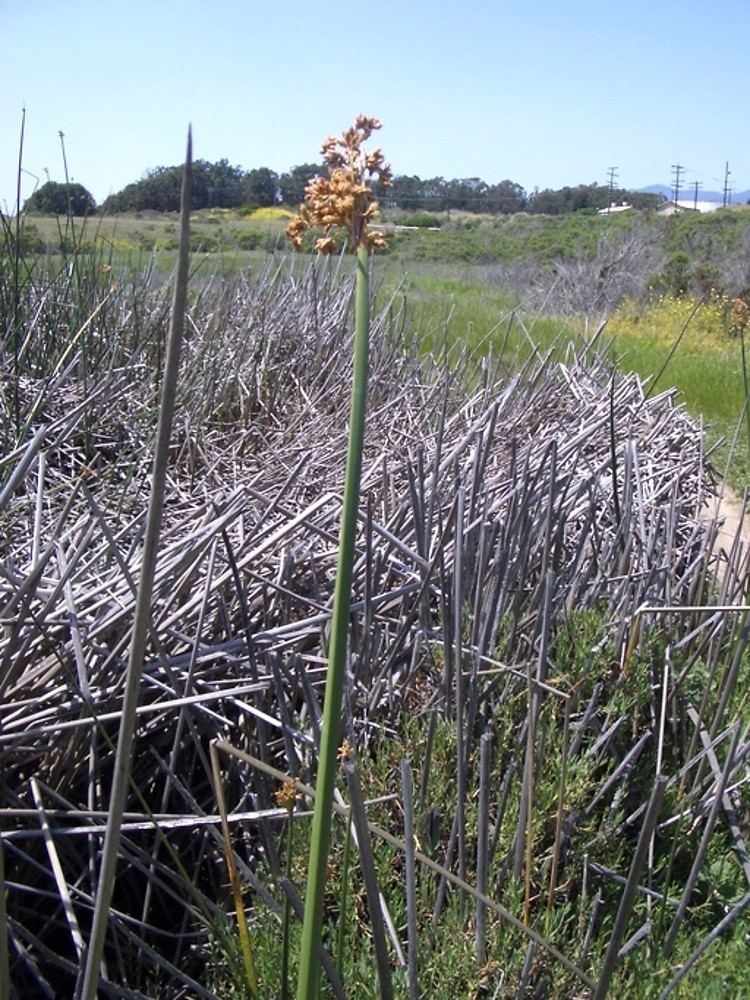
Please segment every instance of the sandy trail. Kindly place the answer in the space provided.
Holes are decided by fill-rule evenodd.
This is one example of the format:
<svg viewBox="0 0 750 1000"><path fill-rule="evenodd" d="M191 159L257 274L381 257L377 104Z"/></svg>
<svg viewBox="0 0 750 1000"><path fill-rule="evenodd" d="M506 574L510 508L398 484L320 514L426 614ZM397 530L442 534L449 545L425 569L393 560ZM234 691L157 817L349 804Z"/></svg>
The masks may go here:
<svg viewBox="0 0 750 1000"><path fill-rule="evenodd" d="M716 544L716 549L729 553L737 535L738 530L741 530L741 539L745 550L750 544L750 519L747 514L743 514L743 502L741 497L732 487L725 483L723 487L722 496L713 499L706 507L706 516L711 519L715 518L722 522L717 535ZM723 560L718 563L718 576L723 578L723 571L726 564Z"/></svg>

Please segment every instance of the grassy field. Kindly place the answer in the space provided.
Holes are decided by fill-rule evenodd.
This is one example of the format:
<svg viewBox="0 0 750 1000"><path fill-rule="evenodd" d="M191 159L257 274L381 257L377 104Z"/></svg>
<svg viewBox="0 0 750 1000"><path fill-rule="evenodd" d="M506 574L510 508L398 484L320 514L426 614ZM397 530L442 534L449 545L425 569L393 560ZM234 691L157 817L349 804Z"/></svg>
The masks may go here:
<svg viewBox="0 0 750 1000"><path fill-rule="evenodd" d="M598 347L622 370L637 372L655 393L675 386L678 402L705 425L709 447L717 446L714 459L719 473L741 490L750 486L750 437L745 411L746 389L743 337L731 330L732 298L712 293L703 299L689 294L678 297L664 295L647 302L626 301L612 313L597 340ZM381 271L389 276L382 293L384 301L389 294L403 307L403 321L427 351L439 352L468 346L477 358L494 350L523 362L534 350L551 351L563 359L570 344L580 347L593 337L598 325L588 318L549 314L531 305L518 290L504 288L494 281L493 267L474 266L461 269L447 265L403 264L400 272L390 260Z"/></svg>

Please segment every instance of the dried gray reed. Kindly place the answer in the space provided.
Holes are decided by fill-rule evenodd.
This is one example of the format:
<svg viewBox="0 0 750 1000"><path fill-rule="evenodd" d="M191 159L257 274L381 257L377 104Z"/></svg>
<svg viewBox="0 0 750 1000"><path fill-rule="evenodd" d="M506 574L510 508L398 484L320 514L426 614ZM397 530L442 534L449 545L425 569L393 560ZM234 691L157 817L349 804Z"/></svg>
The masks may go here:
<svg viewBox="0 0 750 1000"><path fill-rule="evenodd" d="M593 995L593 1000L603 1000L607 993L634 900L646 855L657 820L667 782L666 778L660 775L656 778L652 790L625 886L622 895L608 945Z"/></svg>
<svg viewBox="0 0 750 1000"><path fill-rule="evenodd" d="M436 364L384 339L375 329L373 340L373 399L363 473L366 506L360 512L352 619L366 640L348 696L354 737L363 744L401 710L463 716L456 772L473 789L472 746L497 709L522 692L532 663L532 702L555 685L538 686L547 666L540 642L559 631L575 608L603 607L612 624L607 636L617 654L626 645L633 607L703 605L713 610L672 616L649 614L649 623L669 621L673 647L689 653L708 640L717 664L730 637L718 632L720 611L709 601L714 535L699 513L712 487L698 430L666 394L647 399L635 376L611 381L611 370L571 354L564 365L537 358L514 376L494 385L488 372L475 393ZM230 740L306 777L317 742L345 435L349 285L324 266L300 277L279 266L252 279L244 276L215 299L209 287L190 304L191 331L185 350L150 624L154 655L143 667L138 723L153 752L137 760L136 781L207 891L222 899L215 877L222 850L203 747L211 739ZM2 841L29 849L5 857L10 921L28 935L25 960L11 946L12 976L67 976L75 951L61 907L62 930L41 929L16 886L25 880L60 899L27 778L65 792L67 806L45 811L53 840L71 845L67 887L82 927L86 922L72 888L98 852L111 754L104 739L121 717L127 643L134 612L153 426L153 364L165 314L163 294L148 301L131 356L125 302L119 291L95 317L122 317L105 373L91 374L83 395L72 350L45 391L28 372L19 381L19 406L48 429L35 445L36 426L0 460L6 477L29 457L3 507L7 557L0 568L1 618L0 751L9 789ZM133 825L121 853L140 889L131 916L157 918L175 926L191 916L149 831ZM569 759L594 747L613 758L608 793L627 784L616 749L628 726L604 715L605 692L598 686L581 712L571 710ZM165 963L181 948L141 925L126 937L119 917L110 920L112 969L134 989L162 947ZM252 851L268 841L263 783L247 784L235 766L226 770L227 792L237 804L227 822L243 825ZM518 770L509 746L497 748L506 774L494 805L488 859L493 864L508 803L517 791ZM613 516L609 429L613 414L623 522ZM275 896L240 858L239 873L272 908ZM71 950L57 960L42 938L65 934ZM37 310L45 328L64 318L46 299ZM444 648L447 684L442 687L432 650ZM431 765L426 755L416 815L420 816ZM736 586L725 578L726 604L738 604ZM136 956L127 974L118 947ZM555 475L548 474L551 441L556 447ZM463 514L458 516L457 480L463 485ZM464 846L467 878L474 866ZM131 823L149 823L145 809ZM742 572L736 555L730 578Z"/></svg>
<svg viewBox="0 0 750 1000"><path fill-rule="evenodd" d="M192 155L192 136L189 130L182 188L179 256L159 415L159 419L142 563L128 665L106 833L101 855L95 908L79 993L81 1000L94 1000L97 993L110 905L116 875L121 826L130 779L136 714L140 692L140 684L148 634L165 488L167 479L169 450L176 396L180 354L187 297Z"/></svg>
<svg viewBox="0 0 750 1000"><path fill-rule="evenodd" d="M355 826L363 878L365 885L370 924L372 931L380 994L386 1000L390 1000L394 994L381 905L381 894L378 886L376 869L370 841L370 829L367 821L366 812L357 766L350 758L342 763L351 799L351 815Z"/></svg>

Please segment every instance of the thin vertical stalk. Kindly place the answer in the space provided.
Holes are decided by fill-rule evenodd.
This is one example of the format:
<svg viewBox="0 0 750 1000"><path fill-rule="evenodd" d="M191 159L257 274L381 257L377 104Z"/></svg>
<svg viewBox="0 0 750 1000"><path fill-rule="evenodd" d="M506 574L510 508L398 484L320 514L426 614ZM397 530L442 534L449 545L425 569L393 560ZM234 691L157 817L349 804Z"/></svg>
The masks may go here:
<svg viewBox="0 0 750 1000"><path fill-rule="evenodd" d="M477 849L477 866L476 883L479 892L486 896L488 889L489 859L488 855L489 837L489 807L491 770L492 736L491 732L484 732L480 739L479 811L478 816ZM486 964L486 906L482 900L476 900L476 918L475 936L477 965L481 968Z"/></svg>
<svg viewBox="0 0 750 1000"><path fill-rule="evenodd" d="M26 110L24 106L22 110L17 173L15 224L15 239L13 249L13 332L12 336L13 346L13 415L17 437L21 426L20 411L19 378L20 374L19 360L20 348L20 324L21 320L20 297L21 226L21 181L23 169L23 158Z"/></svg>
<svg viewBox="0 0 750 1000"><path fill-rule="evenodd" d="M352 761L347 761L344 765L351 801L351 816L355 826L372 933L378 976L381 1000L390 1000L394 997L390 969L390 963L387 947L380 890L379 890L364 799L357 767Z"/></svg>
<svg viewBox="0 0 750 1000"><path fill-rule="evenodd" d="M130 780L136 715L146 644L150 629L151 603L168 463L172 423L175 406L180 353L187 299L192 158L192 135L189 129L182 189L180 244L154 460L152 485L144 537L142 560L129 657L126 672L125 687L107 824L102 852L94 913L80 993L81 1000L95 1000L117 866L122 820Z"/></svg>
<svg viewBox="0 0 750 1000"><path fill-rule="evenodd" d="M418 976L418 942L417 919L415 840L413 801L413 783L410 764L406 758L401 760L401 774L404 817L405 867L405 882L407 917L408 951L407 969L408 991L409 1000L419 1000Z"/></svg>
<svg viewBox="0 0 750 1000"><path fill-rule="evenodd" d="M547 903L547 910L553 909L560 856L562 831L567 777L570 721L573 704L577 699L571 694L566 700L564 714L561 756L561 768L558 792L555 826Z"/></svg>
<svg viewBox="0 0 750 1000"><path fill-rule="evenodd" d="M712 804L690 872L662 950L665 957L670 959L679 929L683 921L699 875L705 859L708 848L722 804L722 800L733 768L742 727L736 724L726 759L724 768L718 781Z"/></svg>
<svg viewBox="0 0 750 1000"><path fill-rule="evenodd" d="M363 449L368 375L370 298L367 248L359 245L356 260L355 319L354 355L349 440L339 541L339 550L331 625L331 634L317 777L317 793L313 818L297 997L301 1000L312 1000L316 997L319 975L318 949L321 937L326 871L330 843L333 795L340 735L341 708L346 667L354 555Z"/></svg>
<svg viewBox="0 0 750 1000"><path fill-rule="evenodd" d="M288 1000L290 995L288 982L291 928L291 904L289 898L285 896L282 924L282 957L281 980L281 1000ZM292 877L293 857L293 808L289 808L289 813L287 823L287 844L285 870L285 878L290 881Z"/></svg>
<svg viewBox="0 0 750 1000"><path fill-rule="evenodd" d="M10 997L10 981L6 900L6 887L4 869L4 846L0 840L0 998Z"/></svg>
<svg viewBox="0 0 750 1000"><path fill-rule="evenodd" d="M349 874L353 836L353 822L347 818L341 873L341 891L339 903L340 917L338 931L336 951L336 967L339 977L343 979L343 962L345 949L346 933L348 922L349 890Z"/></svg>
<svg viewBox="0 0 750 1000"><path fill-rule="evenodd" d="M242 896L242 887L235 862L227 816L226 802L224 794L217 750L215 741L210 744L210 757L215 796L220 816L223 842L228 874L237 921L238 931L249 995L254 1000L258 997L258 989L249 931L246 918Z"/></svg>
<svg viewBox="0 0 750 1000"><path fill-rule="evenodd" d="M459 484L457 492L456 516L454 542L453 621L455 657L455 713L456 735L456 776L457 798L456 806L458 866L461 879L466 880L465 808L467 795L467 755L464 734L464 715L465 689L463 673L463 651L462 647L463 615L463 557L464 553L463 534L465 492L463 484ZM465 898L462 893L460 908L462 915Z"/></svg>
<svg viewBox="0 0 750 1000"><path fill-rule="evenodd" d="M745 343L744 328L740 328L740 333L743 383L745 398L745 412L747 424L748 438L747 443L749 455L750 453L750 404L750 388Z"/></svg>
<svg viewBox="0 0 750 1000"><path fill-rule="evenodd" d="M518 833L518 858L525 857L523 922L530 925L530 910L533 850L533 815L535 767L534 754L536 739L536 714L534 704L534 692L532 682L531 659L527 671L527 701L529 708L527 723L526 769L523 793L524 801L522 810L524 823L519 820ZM521 851L525 829L525 852Z"/></svg>
<svg viewBox="0 0 750 1000"><path fill-rule="evenodd" d="M663 776L657 776L648 805L626 883L624 887L614 925L597 984L593 996L593 1000L603 1000L607 993L617 960L619 949L633 905L642 868L646 858L652 834L655 828L668 779Z"/></svg>
<svg viewBox="0 0 750 1000"><path fill-rule="evenodd" d="M624 547L624 540L620 533L622 518L619 496L619 488L617 470L616 432L615 409L615 376L614 371L610 382L609 403L609 435L612 481L612 495L617 533Z"/></svg>

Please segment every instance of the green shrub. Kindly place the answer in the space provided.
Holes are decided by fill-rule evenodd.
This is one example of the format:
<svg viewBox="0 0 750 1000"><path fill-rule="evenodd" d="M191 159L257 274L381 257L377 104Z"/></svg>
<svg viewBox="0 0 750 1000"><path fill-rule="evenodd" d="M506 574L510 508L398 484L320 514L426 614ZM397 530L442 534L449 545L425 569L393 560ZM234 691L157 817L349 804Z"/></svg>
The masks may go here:
<svg viewBox="0 0 750 1000"><path fill-rule="evenodd" d="M21 255L45 253L46 248L45 244L36 226L27 222L22 225L18 234L18 248ZM6 252L11 253L15 252L16 240L16 233L12 225L7 227L4 243L0 242L0 252Z"/></svg>
<svg viewBox="0 0 750 1000"><path fill-rule="evenodd" d="M267 241L267 236L261 232L253 230L237 234L236 238L236 242L239 249L248 251L258 249L264 246Z"/></svg>
<svg viewBox="0 0 750 1000"><path fill-rule="evenodd" d="M674 297L680 297L686 295L690 287L690 261L687 254L681 251L671 255L667 260L663 270L655 275L648 283L649 292L658 296L666 295Z"/></svg>
<svg viewBox="0 0 750 1000"><path fill-rule="evenodd" d="M402 224L408 226L419 228L440 228L442 224L442 219L438 216L432 213L424 211L420 211L409 215L404 218Z"/></svg>
<svg viewBox="0 0 750 1000"><path fill-rule="evenodd" d="M212 253L220 250L220 240L215 236L199 233L191 233L190 238L190 252L197 252Z"/></svg>
<svg viewBox="0 0 750 1000"><path fill-rule="evenodd" d="M48 181L35 191L26 201L24 207L25 211L46 214L82 216L93 214L96 210L96 203L93 197L85 187L78 183L63 184L52 181Z"/></svg>

